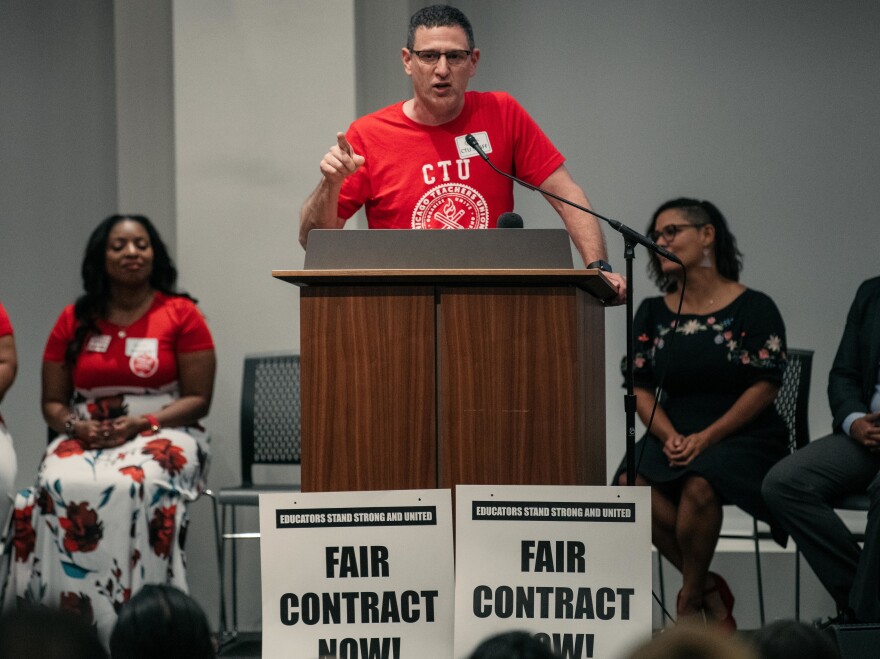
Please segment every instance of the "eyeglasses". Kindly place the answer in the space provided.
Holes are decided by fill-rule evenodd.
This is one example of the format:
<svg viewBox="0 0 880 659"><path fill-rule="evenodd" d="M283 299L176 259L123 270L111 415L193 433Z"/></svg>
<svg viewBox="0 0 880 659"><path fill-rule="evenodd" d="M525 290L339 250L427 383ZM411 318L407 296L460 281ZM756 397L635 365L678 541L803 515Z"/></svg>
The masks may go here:
<svg viewBox="0 0 880 659"><path fill-rule="evenodd" d="M468 60L472 53L470 50L453 50L445 52L441 52L429 50L420 50L422 51L411 50L410 52L415 55L423 64L430 65L434 65L438 63L441 57L445 57L448 64L452 67L463 65Z"/></svg>
<svg viewBox="0 0 880 659"><path fill-rule="evenodd" d="M705 225L701 224L696 224L684 223L682 224L676 224L666 225L663 229L649 232L648 236L655 242L662 236L667 243L671 243L679 232L684 229L691 228L698 228Z"/></svg>

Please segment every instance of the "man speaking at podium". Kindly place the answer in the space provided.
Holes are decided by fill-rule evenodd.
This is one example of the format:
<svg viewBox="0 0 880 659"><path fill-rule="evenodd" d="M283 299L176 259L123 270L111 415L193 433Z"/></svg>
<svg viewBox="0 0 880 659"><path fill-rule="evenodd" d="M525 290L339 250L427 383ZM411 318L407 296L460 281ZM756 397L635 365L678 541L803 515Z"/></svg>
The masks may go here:
<svg viewBox="0 0 880 659"><path fill-rule="evenodd" d="M566 170L563 157L532 118L511 96L502 92L467 92L467 86L480 58L470 22L460 10L443 4L422 8L411 17L402 63L413 84L413 97L356 120L345 134L337 133L337 142L319 163L323 178L304 204L300 216L300 242L305 248L311 228L339 228L363 205L371 228L422 229L449 228L495 228L498 216L513 209L513 183L492 170L464 140L472 133L497 167L576 204L590 208L588 198ZM602 231L595 217L545 196L562 219L585 264L602 269L618 293L610 302L621 304L626 298L626 280L609 267Z"/></svg>

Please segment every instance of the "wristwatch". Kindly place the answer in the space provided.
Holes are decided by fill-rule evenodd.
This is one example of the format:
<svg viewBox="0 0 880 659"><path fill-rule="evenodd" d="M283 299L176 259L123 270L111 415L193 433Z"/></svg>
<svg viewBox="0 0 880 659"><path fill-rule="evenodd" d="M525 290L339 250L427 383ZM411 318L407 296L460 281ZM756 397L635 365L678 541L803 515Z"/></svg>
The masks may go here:
<svg viewBox="0 0 880 659"><path fill-rule="evenodd" d="M588 265L587 264L587 269L598 269L604 272L613 273L613 270L610 264L605 261L600 259L592 262Z"/></svg>
<svg viewBox="0 0 880 659"><path fill-rule="evenodd" d="M73 438L75 434L75 425L77 418L74 414L70 414L65 420L64 425L64 429L65 433L69 438Z"/></svg>

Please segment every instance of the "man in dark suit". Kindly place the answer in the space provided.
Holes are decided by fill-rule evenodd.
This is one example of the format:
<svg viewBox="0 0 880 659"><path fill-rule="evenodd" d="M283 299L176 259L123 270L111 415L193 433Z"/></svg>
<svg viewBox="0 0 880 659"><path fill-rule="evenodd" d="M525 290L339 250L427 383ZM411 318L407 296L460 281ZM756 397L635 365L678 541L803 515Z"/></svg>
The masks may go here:
<svg viewBox="0 0 880 659"><path fill-rule="evenodd" d="M833 418L833 433L817 440L776 464L765 478L762 490L768 506L793 538L818 577L837 604L839 622L880 622L880 276L863 282L849 311L842 339L829 376L828 392ZM832 505L847 495L866 492L871 499L863 550L834 510Z"/></svg>

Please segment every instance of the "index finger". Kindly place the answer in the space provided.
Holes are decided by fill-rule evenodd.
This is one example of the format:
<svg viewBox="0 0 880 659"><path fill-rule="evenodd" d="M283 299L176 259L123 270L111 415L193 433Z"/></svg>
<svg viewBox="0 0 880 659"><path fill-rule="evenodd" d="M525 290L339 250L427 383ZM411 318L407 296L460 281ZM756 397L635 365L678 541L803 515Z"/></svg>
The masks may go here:
<svg viewBox="0 0 880 659"><path fill-rule="evenodd" d="M338 131L337 136L337 143L340 149L349 154L349 155L353 155L354 153L352 146L348 142L346 138L344 133Z"/></svg>

